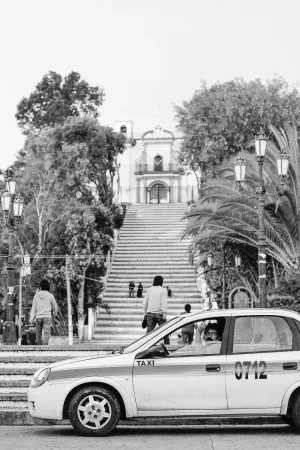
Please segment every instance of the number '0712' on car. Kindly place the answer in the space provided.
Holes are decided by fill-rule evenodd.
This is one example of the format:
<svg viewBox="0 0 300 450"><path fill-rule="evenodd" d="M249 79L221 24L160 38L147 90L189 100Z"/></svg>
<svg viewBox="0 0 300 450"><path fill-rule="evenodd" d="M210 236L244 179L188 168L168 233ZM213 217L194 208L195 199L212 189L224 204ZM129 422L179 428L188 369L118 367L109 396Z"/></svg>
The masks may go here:
<svg viewBox="0 0 300 450"><path fill-rule="evenodd" d="M261 379L259 380L267 379L267 373L266 375L267 365L265 361L256 362L258 361L250 362L252 361L242 361L244 362L237 361L235 364L235 376L237 380L241 380L243 377L243 375L246 380L249 378L249 373L254 375L255 379Z"/></svg>

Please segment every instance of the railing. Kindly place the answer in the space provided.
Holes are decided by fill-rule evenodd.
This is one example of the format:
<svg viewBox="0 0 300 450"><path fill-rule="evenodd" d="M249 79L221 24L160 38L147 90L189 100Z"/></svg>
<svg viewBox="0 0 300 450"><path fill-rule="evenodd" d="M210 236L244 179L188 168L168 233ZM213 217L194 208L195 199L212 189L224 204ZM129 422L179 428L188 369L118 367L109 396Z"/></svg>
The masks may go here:
<svg viewBox="0 0 300 450"><path fill-rule="evenodd" d="M135 167L135 174L152 173L170 172L177 173L181 170L181 167L177 164L173 163L169 163L169 164L158 165L156 166L152 164L136 164Z"/></svg>

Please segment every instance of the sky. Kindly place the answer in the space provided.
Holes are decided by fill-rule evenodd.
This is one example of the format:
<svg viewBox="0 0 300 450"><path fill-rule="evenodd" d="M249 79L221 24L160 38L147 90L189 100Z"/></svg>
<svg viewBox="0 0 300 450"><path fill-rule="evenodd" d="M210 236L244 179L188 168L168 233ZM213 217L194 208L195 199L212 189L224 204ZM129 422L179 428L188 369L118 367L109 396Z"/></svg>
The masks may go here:
<svg viewBox="0 0 300 450"><path fill-rule="evenodd" d="M72 71L76 71L92 86L97 85L104 89L106 96L99 119L101 124L111 126L126 112L133 122L135 131L142 132L152 129L159 122L163 128L175 131L177 125L173 106L190 99L203 80L209 85L242 77L247 81L258 77L265 81L281 75L292 86L298 86L300 79L299 51L300 33L299 18L300 0L80 0L1 0L0 5L0 128L1 133L0 156L0 168L4 169L12 163L24 142L24 137L18 127L15 117L17 105L23 97L28 97L34 90L36 85L50 70L66 76Z"/></svg>

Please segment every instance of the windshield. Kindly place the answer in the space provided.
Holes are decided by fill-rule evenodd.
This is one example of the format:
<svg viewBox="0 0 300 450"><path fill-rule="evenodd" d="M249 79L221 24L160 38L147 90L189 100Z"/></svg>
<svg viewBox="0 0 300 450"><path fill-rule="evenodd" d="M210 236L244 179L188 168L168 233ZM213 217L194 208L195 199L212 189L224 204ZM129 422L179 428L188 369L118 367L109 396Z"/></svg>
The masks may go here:
<svg viewBox="0 0 300 450"><path fill-rule="evenodd" d="M124 348L124 352L122 353L130 353L134 351L140 347L145 343L152 337L164 330L164 329L169 327L172 323L176 323L178 321L182 319L183 318L177 316L170 319L169 320L153 330L149 333L144 335L140 338L128 346Z"/></svg>

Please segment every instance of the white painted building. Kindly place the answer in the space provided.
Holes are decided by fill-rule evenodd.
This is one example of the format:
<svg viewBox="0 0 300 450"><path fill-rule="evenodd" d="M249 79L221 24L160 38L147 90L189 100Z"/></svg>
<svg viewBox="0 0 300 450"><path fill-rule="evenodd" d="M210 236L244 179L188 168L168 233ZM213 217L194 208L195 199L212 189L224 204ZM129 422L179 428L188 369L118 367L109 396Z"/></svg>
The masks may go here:
<svg viewBox="0 0 300 450"><path fill-rule="evenodd" d="M116 122L115 131L120 132L125 134L127 138L126 149L123 154L118 156L118 174L115 187L115 203L140 203L144 204L163 203L182 203L197 199L197 185L195 176L186 172L182 166L178 164L176 157L182 138L170 131L162 129L158 124L154 130L147 131L141 135L134 133L132 121L127 118Z"/></svg>

